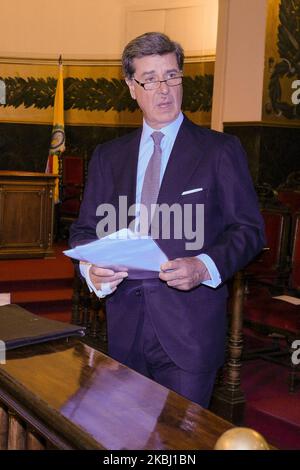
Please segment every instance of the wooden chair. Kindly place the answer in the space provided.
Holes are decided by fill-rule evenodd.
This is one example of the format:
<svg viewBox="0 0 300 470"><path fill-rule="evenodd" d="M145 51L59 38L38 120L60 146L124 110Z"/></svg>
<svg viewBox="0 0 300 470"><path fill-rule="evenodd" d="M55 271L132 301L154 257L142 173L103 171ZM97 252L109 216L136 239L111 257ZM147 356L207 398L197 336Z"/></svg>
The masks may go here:
<svg viewBox="0 0 300 470"><path fill-rule="evenodd" d="M289 240L291 217L289 212L285 207L277 206L279 207L263 208L261 211L265 224L266 244L266 249L261 252L247 267L245 271L245 276L249 282L257 281L269 284L278 284L286 279L288 267L289 255Z"/></svg>
<svg viewBox="0 0 300 470"><path fill-rule="evenodd" d="M90 293L85 281L78 275L77 270L75 270L74 282L73 284L72 307L72 318L71 322L74 324L84 326L86 329L86 334L81 340L94 348L106 353L107 351L106 317L105 308L105 301L97 298L97 297L94 293Z"/></svg>
<svg viewBox="0 0 300 470"><path fill-rule="evenodd" d="M244 308L244 313L245 323L250 325L262 333L279 335L277 336L285 340L283 348L278 340L278 350L257 350L252 353L252 358L261 358L270 361L283 363L291 367L290 376L290 392L293 392L295 388L295 379L298 368L291 362L291 345L294 340L300 338L300 305L294 305L275 298L267 287L251 286L245 297ZM292 248L289 279L287 287L279 293L300 298L300 213L295 215L292 233ZM285 355L286 360L282 360Z"/></svg>
<svg viewBox="0 0 300 470"><path fill-rule="evenodd" d="M259 281L260 283L264 282L267 284L277 284L282 281L284 277L286 278L287 269L289 258L289 244L291 217L289 209L278 201L277 194L275 190L267 183L255 185L256 192L258 196L261 213L264 220L266 239L266 248L248 265L244 271L247 286L248 282L252 282Z"/></svg>
<svg viewBox="0 0 300 470"><path fill-rule="evenodd" d="M65 153L60 157L59 172L59 197L60 201L57 210L57 239L68 239L68 231L71 224L78 216L80 205L82 200L87 171L87 156L85 152L83 155L78 154L70 155Z"/></svg>
<svg viewBox="0 0 300 470"><path fill-rule="evenodd" d="M300 170L292 173L288 176L287 180L277 188L277 196L279 201L290 209L291 212L294 213L300 211Z"/></svg>

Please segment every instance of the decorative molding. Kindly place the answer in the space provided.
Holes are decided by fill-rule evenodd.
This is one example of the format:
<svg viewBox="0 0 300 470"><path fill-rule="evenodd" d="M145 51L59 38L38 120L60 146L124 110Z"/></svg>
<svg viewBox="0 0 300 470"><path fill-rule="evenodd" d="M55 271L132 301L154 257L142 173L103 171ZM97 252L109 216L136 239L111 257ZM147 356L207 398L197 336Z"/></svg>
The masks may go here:
<svg viewBox="0 0 300 470"><path fill-rule="evenodd" d="M4 64L21 65L37 65L35 66L44 65L58 65L59 60L57 56L57 58L29 57L0 57L0 63ZM96 66L121 66L121 59L89 59L63 58L62 61L64 66L89 66L87 67Z"/></svg>
<svg viewBox="0 0 300 470"><path fill-rule="evenodd" d="M275 0L269 4L268 30L266 48L265 82L264 91L265 96L263 106L263 115L265 119L268 115L275 121L276 119L280 120L280 125L286 119L289 126L292 121L296 120L300 123L300 108L298 103L292 103L291 97L293 92L292 81L300 79L299 62L300 32L300 0ZM278 20L277 30L275 28Z"/></svg>
<svg viewBox="0 0 300 470"><path fill-rule="evenodd" d="M57 66L59 59L57 58L44 58L22 57L0 57L0 64L23 65L33 65L37 66L42 65L52 65ZM89 59L63 58L62 62L64 66L85 66L89 67L110 66L121 66L121 59ZM202 55L193 53L192 55L187 54L185 58L185 63L194 63L211 62L215 62L216 56L212 53L213 54Z"/></svg>
<svg viewBox="0 0 300 470"><path fill-rule="evenodd" d="M73 109L93 111L106 111L113 110L119 112L124 111L128 111L132 112L138 109L138 105L136 101L131 98L128 88L124 80L114 78L110 79L102 78L84 78L82 79L70 77L64 79L64 106L65 110ZM33 107L40 109L45 109L53 105L57 79L52 77L40 78L29 77L25 78L21 77L0 77L0 80L5 80L6 90L6 104L1 106L10 106L17 108L22 105L26 108ZM184 87L183 110L193 113L197 111L210 111L212 105L213 75L205 74L206 75L184 76L183 87Z"/></svg>

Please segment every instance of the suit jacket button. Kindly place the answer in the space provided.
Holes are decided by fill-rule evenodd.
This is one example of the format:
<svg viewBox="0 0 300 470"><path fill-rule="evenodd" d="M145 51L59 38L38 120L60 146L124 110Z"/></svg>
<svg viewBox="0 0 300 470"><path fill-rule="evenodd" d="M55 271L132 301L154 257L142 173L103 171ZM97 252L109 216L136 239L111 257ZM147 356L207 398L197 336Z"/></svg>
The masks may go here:
<svg viewBox="0 0 300 470"><path fill-rule="evenodd" d="M142 290L138 289L135 291L135 295L137 296L141 296L141 291Z"/></svg>

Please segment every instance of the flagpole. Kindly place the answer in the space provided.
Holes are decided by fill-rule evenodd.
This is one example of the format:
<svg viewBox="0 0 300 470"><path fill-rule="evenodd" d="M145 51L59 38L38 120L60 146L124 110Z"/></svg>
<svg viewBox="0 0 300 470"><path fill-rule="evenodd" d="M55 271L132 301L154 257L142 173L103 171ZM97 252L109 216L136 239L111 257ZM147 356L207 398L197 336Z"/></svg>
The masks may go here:
<svg viewBox="0 0 300 470"><path fill-rule="evenodd" d="M54 101L54 111L52 133L46 171L57 175L54 195L55 203L58 203L62 196L62 154L65 149L64 113L64 106L63 73L62 55L60 54L58 61L58 65L59 69Z"/></svg>

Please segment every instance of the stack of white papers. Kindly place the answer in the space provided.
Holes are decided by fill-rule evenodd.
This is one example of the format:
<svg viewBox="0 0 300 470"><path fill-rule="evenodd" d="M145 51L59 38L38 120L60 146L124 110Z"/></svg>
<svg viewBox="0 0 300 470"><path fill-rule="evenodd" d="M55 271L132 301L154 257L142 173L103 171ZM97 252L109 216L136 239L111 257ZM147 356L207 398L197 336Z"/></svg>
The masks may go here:
<svg viewBox="0 0 300 470"><path fill-rule="evenodd" d="M124 229L85 245L81 245L69 250L64 251L64 254L72 258L90 263L98 266L112 269L115 271L127 271L130 278L141 279L146 278L157 277L160 270L160 265L168 260L166 256L152 238L147 236L140 237L128 229Z"/></svg>

